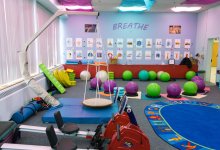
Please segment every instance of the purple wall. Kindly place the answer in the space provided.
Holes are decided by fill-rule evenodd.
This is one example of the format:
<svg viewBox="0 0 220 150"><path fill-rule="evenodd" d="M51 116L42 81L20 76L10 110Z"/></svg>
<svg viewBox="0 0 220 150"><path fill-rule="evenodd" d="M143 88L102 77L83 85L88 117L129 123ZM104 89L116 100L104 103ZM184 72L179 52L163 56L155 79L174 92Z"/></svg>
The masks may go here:
<svg viewBox="0 0 220 150"><path fill-rule="evenodd" d="M94 39L99 37L97 33L84 33L84 24L95 24L99 22L100 36L103 40L104 47L103 50L113 50L115 55L118 49L115 44L113 48L106 48L106 38L113 38L115 43L117 38L124 38L124 48L122 48L124 54L128 50L133 50L133 61L127 62L126 59L120 60L120 63L126 63L139 64L137 63L146 64L156 64L167 63L167 60L164 60L164 52L170 50L169 48L165 48L165 43L166 39L173 39L181 39L181 49L173 49L171 52L172 55L174 51L180 51L180 54L182 54L186 51L183 45L185 39L191 39L192 44L190 50L189 48L190 53L194 55L195 51L195 42L197 26L197 14L193 13L149 13L151 14L143 13L115 13L101 12L98 20L93 16L70 16L66 19L63 20L64 26L64 43L66 37L79 38L83 38L84 44L84 48L77 48L73 47L72 49L77 50L83 50L84 56L86 56L87 49L92 49L86 47L86 39L89 38L94 38ZM128 38L133 38L134 42L138 38L143 38L143 48L139 49L135 48L127 48L126 44L125 44ZM162 39L163 48L156 49L154 45L151 49L145 48L145 38L151 38L154 44L157 38ZM169 25L181 25L182 29L181 34L169 34ZM144 54L145 50L151 50L152 56L151 60L144 60ZM154 60L154 52L157 50L161 51L162 55L162 60ZM140 61L135 58L135 50L141 50L143 57ZM145 26L139 28L134 26L135 22ZM122 23L120 29L116 28L116 23L118 28L118 23ZM133 27L131 28L128 27L129 23L133 23ZM97 49L94 44L93 50ZM71 48L63 47L66 50ZM181 59L175 63L179 63Z"/></svg>

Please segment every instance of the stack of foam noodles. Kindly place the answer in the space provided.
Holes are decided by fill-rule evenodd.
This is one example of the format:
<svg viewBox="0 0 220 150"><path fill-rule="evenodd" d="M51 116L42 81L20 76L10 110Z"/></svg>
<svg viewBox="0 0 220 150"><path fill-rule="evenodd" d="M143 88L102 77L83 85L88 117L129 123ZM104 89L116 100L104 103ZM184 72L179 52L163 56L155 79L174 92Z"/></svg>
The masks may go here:
<svg viewBox="0 0 220 150"><path fill-rule="evenodd" d="M114 72L108 72L109 81L110 80L114 80Z"/></svg>
<svg viewBox="0 0 220 150"><path fill-rule="evenodd" d="M70 69L64 70L57 70L57 69L53 71L53 74L56 79L65 87L69 87L74 86L76 85L75 76L74 70Z"/></svg>
<svg viewBox="0 0 220 150"><path fill-rule="evenodd" d="M18 124L22 123L23 122L33 115L34 114L41 108L41 104L36 101L32 101L30 102L25 106L23 107L18 111L14 113L11 119Z"/></svg>

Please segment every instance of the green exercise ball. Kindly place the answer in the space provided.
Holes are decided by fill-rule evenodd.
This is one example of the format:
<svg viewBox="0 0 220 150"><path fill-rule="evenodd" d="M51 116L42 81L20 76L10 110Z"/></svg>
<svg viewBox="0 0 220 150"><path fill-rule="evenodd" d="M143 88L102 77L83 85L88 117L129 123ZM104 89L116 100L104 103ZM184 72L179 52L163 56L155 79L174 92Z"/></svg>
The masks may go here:
<svg viewBox="0 0 220 150"><path fill-rule="evenodd" d="M139 79L139 80L143 81L147 81L149 77L149 75L148 71L144 70L141 70L138 75Z"/></svg>
<svg viewBox="0 0 220 150"><path fill-rule="evenodd" d="M185 76L187 80L191 80L195 75L196 77L196 73L193 71L188 71Z"/></svg>
<svg viewBox="0 0 220 150"><path fill-rule="evenodd" d="M161 89L159 84L155 83L150 83L146 88L146 92L148 97L159 97L160 95Z"/></svg>
<svg viewBox="0 0 220 150"><path fill-rule="evenodd" d="M160 80L164 82L168 82L170 80L170 76L169 73L165 72L163 72L160 76Z"/></svg>
<svg viewBox="0 0 220 150"><path fill-rule="evenodd" d="M196 83L195 83L191 81L186 81L188 82L184 83L183 90L184 90L184 94L187 95L191 95L192 96L197 94L198 87L197 87Z"/></svg>
<svg viewBox="0 0 220 150"><path fill-rule="evenodd" d="M158 72L157 73L157 79L159 80L160 79L160 75L165 71L160 71Z"/></svg>
<svg viewBox="0 0 220 150"><path fill-rule="evenodd" d="M157 77L157 75L155 71L149 71L149 80L151 80L151 81L156 79Z"/></svg>
<svg viewBox="0 0 220 150"><path fill-rule="evenodd" d="M122 79L128 81L132 80L133 76L132 72L129 70L125 70L127 71L124 71L122 75Z"/></svg>

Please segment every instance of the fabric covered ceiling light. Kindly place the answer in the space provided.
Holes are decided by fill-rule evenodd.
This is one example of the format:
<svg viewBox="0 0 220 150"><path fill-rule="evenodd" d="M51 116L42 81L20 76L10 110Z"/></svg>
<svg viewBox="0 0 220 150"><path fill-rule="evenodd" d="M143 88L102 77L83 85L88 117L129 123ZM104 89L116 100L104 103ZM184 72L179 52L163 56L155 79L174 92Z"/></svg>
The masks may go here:
<svg viewBox="0 0 220 150"><path fill-rule="evenodd" d="M58 0L58 3L61 5L66 6L64 7L68 10L72 10L77 11L77 10L84 11L93 11L93 8L91 4L91 0Z"/></svg>
<svg viewBox="0 0 220 150"><path fill-rule="evenodd" d="M122 1L119 7L118 6L119 11L123 11L122 12L126 11L130 11L141 12L147 10L147 8L146 8L144 0L122 0Z"/></svg>
<svg viewBox="0 0 220 150"><path fill-rule="evenodd" d="M220 2L220 0L186 0L180 4L196 4L207 5L212 4L218 2Z"/></svg>

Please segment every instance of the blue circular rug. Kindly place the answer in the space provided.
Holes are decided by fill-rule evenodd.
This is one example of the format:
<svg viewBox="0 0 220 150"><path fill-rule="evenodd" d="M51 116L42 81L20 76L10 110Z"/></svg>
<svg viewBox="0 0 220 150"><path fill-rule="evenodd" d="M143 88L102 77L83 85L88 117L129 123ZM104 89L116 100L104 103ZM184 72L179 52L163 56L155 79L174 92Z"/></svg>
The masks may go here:
<svg viewBox="0 0 220 150"><path fill-rule="evenodd" d="M167 102L158 102L150 105L145 108L145 113L147 117L155 132L163 139L170 144L179 149L197 149L195 150L202 149L220 149L220 137L219 139L220 132L219 127L220 129L220 105L214 104L209 104L204 102L190 101L171 101Z"/></svg>

